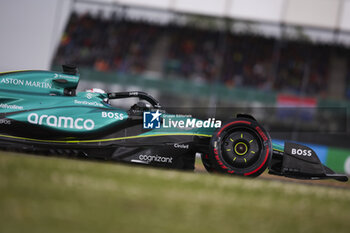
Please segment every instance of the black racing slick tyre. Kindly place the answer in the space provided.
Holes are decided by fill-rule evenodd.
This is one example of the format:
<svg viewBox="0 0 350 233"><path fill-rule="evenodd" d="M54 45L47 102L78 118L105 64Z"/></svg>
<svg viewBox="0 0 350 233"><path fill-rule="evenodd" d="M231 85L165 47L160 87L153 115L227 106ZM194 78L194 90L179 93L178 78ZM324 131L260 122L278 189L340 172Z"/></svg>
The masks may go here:
<svg viewBox="0 0 350 233"><path fill-rule="evenodd" d="M272 155L272 148L270 136L267 132L256 120L248 118L236 118L227 122L213 134L210 143L210 152L208 160L205 162L210 163L210 169L220 172L234 175L254 177L259 176L266 168Z"/></svg>

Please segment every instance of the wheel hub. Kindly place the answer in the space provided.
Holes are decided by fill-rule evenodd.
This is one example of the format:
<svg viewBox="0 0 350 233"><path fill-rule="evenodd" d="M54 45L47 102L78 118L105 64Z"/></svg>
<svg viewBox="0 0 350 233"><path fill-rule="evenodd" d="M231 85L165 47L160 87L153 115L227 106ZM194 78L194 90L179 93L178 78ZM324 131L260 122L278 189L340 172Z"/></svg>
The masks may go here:
<svg viewBox="0 0 350 233"><path fill-rule="evenodd" d="M248 151L248 146L245 142L241 141L239 142L237 142L234 146L234 151L237 155L241 156L245 155Z"/></svg>
<svg viewBox="0 0 350 233"><path fill-rule="evenodd" d="M254 133L247 130L248 131L234 131L230 133L223 139L223 143L222 150L223 157L227 163L234 167L241 168L245 168L250 166L258 160L261 146L260 146L258 138L256 137Z"/></svg>

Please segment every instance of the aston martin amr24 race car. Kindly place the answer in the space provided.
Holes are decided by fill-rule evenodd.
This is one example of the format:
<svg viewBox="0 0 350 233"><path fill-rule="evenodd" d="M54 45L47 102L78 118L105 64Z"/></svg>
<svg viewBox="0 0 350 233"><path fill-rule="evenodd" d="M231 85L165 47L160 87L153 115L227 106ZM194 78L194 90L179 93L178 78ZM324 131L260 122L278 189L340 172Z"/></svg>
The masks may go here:
<svg viewBox="0 0 350 233"><path fill-rule="evenodd" d="M254 177L258 176L268 168L270 174L302 179L320 179L331 178L341 181L348 181L347 177L341 174L337 174L322 164L314 151L306 146L293 143L287 143L283 146L272 144L269 134L251 115L240 114L235 118L223 123L210 119L205 121L186 116L175 116L165 112L157 101L151 96L143 92L130 92L108 93L95 90L77 93L76 89L79 81L79 75L76 68L72 66L63 66L63 73L44 71L23 71L0 73L0 148L4 150L11 150L41 154L50 154L91 158L147 165L168 168L190 170L194 169L196 153L200 153L205 168L210 172L216 172L234 175ZM132 98L133 96L141 100L128 109L122 109L111 106L110 99Z"/></svg>

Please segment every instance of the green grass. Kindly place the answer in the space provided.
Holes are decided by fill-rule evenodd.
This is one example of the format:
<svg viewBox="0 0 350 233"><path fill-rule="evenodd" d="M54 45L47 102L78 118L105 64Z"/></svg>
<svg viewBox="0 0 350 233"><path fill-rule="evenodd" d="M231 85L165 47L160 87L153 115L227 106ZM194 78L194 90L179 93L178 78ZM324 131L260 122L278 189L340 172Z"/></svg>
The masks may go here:
<svg viewBox="0 0 350 233"><path fill-rule="evenodd" d="M245 179L233 177L153 169L110 163L104 163L48 157L32 156L0 152L0 232L33 232L38 233L99 232L103 233L114 232L192 232L221 232L269 232L305 232L309 233L350 232L350 190L258 179Z"/></svg>

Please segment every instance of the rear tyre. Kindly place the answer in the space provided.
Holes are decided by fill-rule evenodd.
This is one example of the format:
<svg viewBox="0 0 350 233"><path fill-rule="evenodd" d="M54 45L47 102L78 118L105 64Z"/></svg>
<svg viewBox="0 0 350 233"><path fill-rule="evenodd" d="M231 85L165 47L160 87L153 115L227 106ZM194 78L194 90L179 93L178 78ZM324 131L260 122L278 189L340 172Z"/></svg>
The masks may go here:
<svg viewBox="0 0 350 233"><path fill-rule="evenodd" d="M259 176L266 168L272 154L272 149L270 136L267 132L256 120L249 118L235 118L226 123L213 134L210 143L210 154L206 160L207 166L211 171L216 171L229 174L253 177Z"/></svg>

